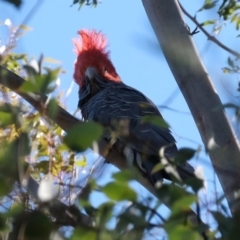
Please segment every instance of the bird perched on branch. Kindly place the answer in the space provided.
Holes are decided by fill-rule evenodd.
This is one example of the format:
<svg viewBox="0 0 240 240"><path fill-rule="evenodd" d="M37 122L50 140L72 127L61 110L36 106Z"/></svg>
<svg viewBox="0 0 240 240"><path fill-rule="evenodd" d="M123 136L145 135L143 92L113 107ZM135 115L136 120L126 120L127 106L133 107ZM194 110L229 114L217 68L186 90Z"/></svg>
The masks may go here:
<svg viewBox="0 0 240 240"><path fill-rule="evenodd" d="M103 34L94 30L82 30L78 32L81 38L74 40L77 55L77 59L75 65L74 79L80 87L79 94L79 107L82 113L84 120L92 120L99 123L109 130L105 135L105 139L116 145L119 150L123 153L128 161L137 165L141 170L149 179L153 185L158 181L164 178L172 180L171 173L167 170L177 151L174 138L171 134L170 130L166 127L155 124L150 121L145 121L147 117L162 117L157 107L145 96L140 92L133 88L126 85L122 81L109 57L109 53L106 48L107 40ZM182 165L170 166L176 170L177 175L183 180L193 175L194 170L190 164L186 163ZM168 166L152 174L153 167L160 162Z"/></svg>

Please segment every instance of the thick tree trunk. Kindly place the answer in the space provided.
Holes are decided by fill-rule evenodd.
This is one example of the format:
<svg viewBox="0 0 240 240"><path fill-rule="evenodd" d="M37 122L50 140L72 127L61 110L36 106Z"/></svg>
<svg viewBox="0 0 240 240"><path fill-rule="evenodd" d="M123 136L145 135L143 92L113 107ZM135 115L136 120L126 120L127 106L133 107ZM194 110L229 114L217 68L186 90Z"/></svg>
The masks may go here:
<svg viewBox="0 0 240 240"><path fill-rule="evenodd" d="M162 49L169 66L190 109L195 121L205 146L209 153L210 158L212 162L217 175L221 183L231 210L233 213L240 208L240 201L234 197L234 193L240 190L240 175L240 149L235 135L222 107L222 104L216 91L213 86L209 76L200 59L190 34L182 18L180 9L177 0L142 0L145 9Z"/></svg>

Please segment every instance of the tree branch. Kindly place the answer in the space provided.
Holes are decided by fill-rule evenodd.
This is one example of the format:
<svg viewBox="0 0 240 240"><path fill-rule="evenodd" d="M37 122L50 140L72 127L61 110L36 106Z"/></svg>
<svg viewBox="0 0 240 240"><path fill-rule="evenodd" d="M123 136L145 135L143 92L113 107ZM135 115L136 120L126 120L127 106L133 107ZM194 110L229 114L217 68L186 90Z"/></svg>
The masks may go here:
<svg viewBox="0 0 240 240"><path fill-rule="evenodd" d="M208 40L210 40L212 41L220 47L225 50L231 54L235 56L239 59L240 57L240 53L237 52L231 49L222 43L218 40L212 35L208 33L205 29L202 24L200 24L197 20L195 15L194 17L189 14L180 3L181 2L178 2L180 7L182 11L191 21L195 23L198 28L207 36Z"/></svg>
<svg viewBox="0 0 240 240"><path fill-rule="evenodd" d="M51 110L47 108L43 109L43 103L45 103L48 97L40 97L36 95L23 93L18 90L21 85L25 80L20 77L7 69L0 65L0 83L6 87L17 93L27 101L37 110L40 112L44 112L45 115L54 122L62 128L63 130L68 131L73 125L77 123L81 123L81 121L75 118L62 108L58 105L57 115L53 119L51 112ZM121 170L128 169L129 165L123 155L121 155L117 149L111 146L111 151L108 151L109 147L107 142L103 139L98 142L98 153L105 158L108 162L112 164ZM152 186L149 180L140 172L135 180L137 181L156 197L160 200L160 198L158 194L156 189ZM198 222L198 217L189 207L189 211L187 215L190 222L195 226ZM29 189L29 181L27 184L27 190L33 191ZM37 191L33 189L35 196ZM167 205L162 198L161 201ZM85 216L82 217L85 218Z"/></svg>
<svg viewBox="0 0 240 240"><path fill-rule="evenodd" d="M79 211L75 205L69 206L65 205L65 204L58 200L56 200L49 202L45 203L42 207L46 207L52 216L53 217L55 218L57 223L61 223L61 225L70 226L74 226L72 227L78 226L87 227L94 226L95 222L94 219L87 215ZM27 192L35 199L39 201L38 192L39 184L30 176L29 175L28 179L24 179L28 182L25 182Z"/></svg>
<svg viewBox="0 0 240 240"><path fill-rule="evenodd" d="M222 104L200 59L197 52L192 39L181 16L181 11L179 6L177 0L142 0L145 9L162 49L169 66L190 109L195 121L205 146L208 151L215 170L221 183L232 213L240 209L240 199L234 198L234 193L240 189L240 181L236 181L240 176L240 151L237 139L223 109Z"/></svg>

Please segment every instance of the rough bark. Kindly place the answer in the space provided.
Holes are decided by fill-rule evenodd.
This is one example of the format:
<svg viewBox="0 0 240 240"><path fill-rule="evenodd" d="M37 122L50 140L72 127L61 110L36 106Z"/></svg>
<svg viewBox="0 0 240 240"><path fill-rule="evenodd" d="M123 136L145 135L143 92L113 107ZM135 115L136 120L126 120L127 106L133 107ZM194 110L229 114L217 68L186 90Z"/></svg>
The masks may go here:
<svg viewBox="0 0 240 240"><path fill-rule="evenodd" d="M206 149L209 151L209 155L221 184L231 210L233 213L240 208L240 200L234 197L234 193L240 190L240 181L236 181L240 176L240 151L237 139L231 126L227 118L220 99L203 64L200 59L191 36L183 20L177 0L142 0L145 9L149 19L157 37L168 64L183 95L189 107L199 131Z"/></svg>

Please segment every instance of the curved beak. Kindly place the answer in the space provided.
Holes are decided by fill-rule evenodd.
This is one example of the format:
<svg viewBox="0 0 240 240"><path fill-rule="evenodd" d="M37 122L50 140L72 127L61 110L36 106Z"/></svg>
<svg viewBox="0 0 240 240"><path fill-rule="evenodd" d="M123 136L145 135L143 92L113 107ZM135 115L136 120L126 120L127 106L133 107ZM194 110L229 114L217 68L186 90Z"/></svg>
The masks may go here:
<svg viewBox="0 0 240 240"><path fill-rule="evenodd" d="M94 78L98 75L97 70L93 67L88 67L85 72L85 77L90 78L88 79L93 79Z"/></svg>

